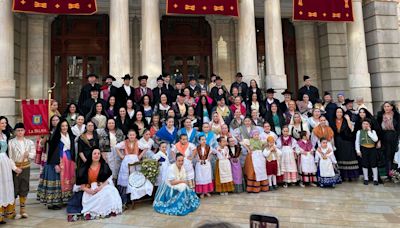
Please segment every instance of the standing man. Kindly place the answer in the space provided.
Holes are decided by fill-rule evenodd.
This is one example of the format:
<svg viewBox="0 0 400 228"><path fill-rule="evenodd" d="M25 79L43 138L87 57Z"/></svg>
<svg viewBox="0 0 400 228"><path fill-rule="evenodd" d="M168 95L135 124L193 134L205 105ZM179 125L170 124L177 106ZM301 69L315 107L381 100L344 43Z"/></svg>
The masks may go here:
<svg viewBox="0 0 400 228"><path fill-rule="evenodd" d="M153 98L153 94L151 89L147 87L147 83L148 77L147 75L143 75L138 77L139 85L140 86L136 88L134 94L134 99L136 103L139 103L141 99L144 95L148 95L150 98L152 102Z"/></svg>
<svg viewBox="0 0 400 228"><path fill-rule="evenodd" d="M197 84L196 78L194 76L190 76L189 79L189 84L188 89L189 87L190 95L191 97L195 97L195 94L200 95L200 88Z"/></svg>
<svg viewBox="0 0 400 228"><path fill-rule="evenodd" d="M103 107L105 107L106 103L103 99L99 98L99 92L97 89L93 88L91 88L90 95L91 95L89 99L88 99L84 102L82 107L80 107L80 109L83 113L85 117L90 111L91 111L92 107L95 103L100 102L102 103Z"/></svg>
<svg viewBox="0 0 400 228"><path fill-rule="evenodd" d="M334 123L333 122L334 118L336 114L336 110L337 106L335 103L333 103L332 95L328 92L325 92L324 95L324 103L323 103L325 110L325 115L330 125L331 123L336 124Z"/></svg>
<svg viewBox="0 0 400 228"><path fill-rule="evenodd" d="M202 74L200 74L198 80L198 85L200 89L201 90L199 91L204 90L208 91L208 85L206 83L206 77Z"/></svg>
<svg viewBox="0 0 400 228"><path fill-rule="evenodd" d="M265 103L266 111L270 111L271 110L271 106L274 102L279 108L280 102L278 99L274 98L274 95L276 92L274 89L270 88L269 89L268 88L266 92L267 94L267 98L266 96Z"/></svg>
<svg viewBox="0 0 400 228"><path fill-rule="evenodd" d="M126 74L123 78L122 76L123 81L123 85L118 89L118 99L120 106L125 106L128 99L134 100L134 89L131 85L130 87L130 80L134 77L132 77L128 74Z"/></svg>
<svg viewBox="0 0 400 228"><path fill-rule="evenodd" d="M289 104L289 100L290 102L292 99L292 92L287 89L281 93L284 97L284 101L283 101L279 104L279 108L282 113L285 113L288 108Z"/></svg>
<svg viewBox="0 0 400 228"><path fill-rule="evenodd" d="M164 86L164 80L161 74L157 79L157 87L153 88L153 91L152 89L154 100L152 102L153 104L157 104L159 103L161 94L166 94L168 98L168 94L166 88Z"/></svg>
<svg viewBox="0 0 400 228"><path fill-rule="evenodd" d="M175 80L175 89L171 95L171 99L169 99L169 103L172 104L176 102L177 100L177 98L179 94L183 94L184 87L183 78L179 76Z"/></svg>
<svg viewBox="0 0 400 228"><path fill-rule="evenodd" d="M112 96L116 97L118 93L118 88L113 85L112 83L117 80L112 75L108 75L103 81L105 81L105 84L101 87L100 98L106 101L108 101L109 97Z"/></svg>
<svg viewBox="0 0 400 228"><path fill-rule="evenodd" d="M171 77L169 73L165 73L163 78L164 80L164 87L166 91L165 91L167 96L170 103L172 102L174 95L176 100L175 92L175 88L170 84Z"/></svg>
<svg viewBox="0 0 400 228"><path fill-rule="evenodd" d="M239 97L240 95L244 100L244 96L248 95L247 94L248 87L247 83L246 83L242 81L243 77L242 73L238 72L236 75L236 81L232 83L232 84L230 88L230 92L232 95L232 91L233 87L239 88L238 89L239 93Z"/></svg>
<svg viewBox="0 0 400 228"><path fill-rule="evenodd" d="M90 94L91 89L94 88L100 92L101 88L100 84L97 83L98 76L95 74L88 74L87 77L88 83L81 88L78 104L79 108L80 106L81 108L85 101L91 97Z"/></svg>
<svg viewBox="0 0 400 228"><path fill-rule="evenodd" d="M211 90L210 95L211 97L214 101L215 102L219 99L217 98L224 97L226 99L228 92L228 91L224 85L222 84L223 80L220 76L216 76L215 81L215 85Z"/></svg>
<svg viewBox="0 0 400 228"><path fill-rule="evenodd" d="M309 76L305 75L304 76L303 78L304 82L304 86L299 89L298 94L298 100L302 100L304 94L308 94L309 96L309 98L313 105L315 104L317 99L319 99L319 92L317 88L311 85L311 80Z"/></svg>
<svg viewBox="0 0 400 228"><path fill-rule="evenodd" d="M16 167L22 169L22 172L18 174L13 171L14 193L15 200L19 195L20 205L20 213L16 215L15 219L28 218L28 215L25 207L27 196L29 192L30 174L30 162L35 158L36 154L35 146L33 141L29 140L24 137L25 133L24 123L17 123L14 129L16 136L15 138L9 141L8 151L10 159L15 163Z"/></svg>

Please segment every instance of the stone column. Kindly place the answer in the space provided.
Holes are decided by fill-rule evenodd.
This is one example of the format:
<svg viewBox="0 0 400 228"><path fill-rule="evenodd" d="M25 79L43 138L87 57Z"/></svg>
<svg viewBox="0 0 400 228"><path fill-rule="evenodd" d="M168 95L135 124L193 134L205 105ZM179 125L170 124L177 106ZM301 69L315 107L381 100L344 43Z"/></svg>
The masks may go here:
<svg viewBox="0 0 400 228"><path fill-rule="evenodd" d="M320 75L317 58L318 54L318 50L316 46L316 38L317 40L316 32L315 23L311 22L294 22L295 29L296 49L297 60L298 80L299 89L304 84L303 80L303 76L306 75L310 76L313 82L316 87L321 88L321 84Z"/></svg>
<svg viewBox="0 0 400 228"><path fill-rule="evenodd" d="M49 59L45 59L45 38L44 34L45 30L45 24L46 16L42 15L28 15L28 25L27 23L28 34L27 43L28 41L27 50L27 99L38 99L47 98L44 95L44 90L46 90L44 87L45 82L44 80L45 76L44 63Z"/></svg>
<svg viewBox="0 0 400 228"><path fill-rule="evenodd" d="M367 53L366 49L364 27L363 15L362 8L362 0L353 0L353 5L354 23L347 23L348 63L348 70L349 96L353 99L358 97L362 97L368 108L372 111L372 107L371 86L370 75L368 69Z"/></svg>
<svg viewBox="0 0 400 228"><path fill-rule="evenodd" d="M109 43L110 47L109 66L109 70L110 74L118 78L121 83L122 81L120 78L129 73L130 75L130 64L131 58L129 33L130 29L129 24L129 0L119 0L117 1L110 1L110 11L109 15L110 19L110 39Z"/></svg>
<svg viewBox="0 0 400 228"><path fill-rule="evenodd" d="M255 79L260 87L260 79L258 75L257 68L257 53L256 38L255 23L254 4L254 0L241 0L239 4L239 10L240 14L238 22L238 71L242 73L244 77L244 81L248 83L251 79Z"/></svg>
<svg viewBox="0 0 400 228"><path fill-rule="evenodd" d="M11 125L13 125L15 121L15 91L14 68L14 21L13 14L11 10L11 1L7 0L0 0L0 19L1 23L0 30L0 62L2 65L0 68L0 99L1 111L2 115L8 117Z"/></svg>
<svg viewBox="0 0 400 228"><path fill-rule="evenodd" d="M132 19L132 27L131 25L132 33L132 70L132 74L136 76L140 74L141 70L141 44L140 46L141 40L141 22L140 17L134 16ZM137 80L134 80L137 85Z"/></svg>
<svg viewBox="0 0 400 228"><path fill-rule="evenodd" d="M398 21L399 17L397 10L398 0L376 1L371 0L366 2L363 8L364 25L367 50L368 66L371 80L371 84L374 110L375 112L379 110L382 103L389 100L400 101L400 50L399 27Z"/></svg>
<svg viewBox="0 0 400 228"><path fill-rule="evenodd" d="M267 73L266 84L266 88L272 88L280 92L287 88L287 78L285 73L284 58L283 43L282 30L281 15L280 0L265 0L264 5L265 40L266 62L267 63L266 68Z"/></svg>
<svg viewBox="0 0 400 228"><path fill-rule="evenodd" d="M142 50L141 73L149 76L148 83L148 87L152 88L156 87L156 79L162 72L161 40L160 21L159 0L141 0L142 24L141 28L142 46Z"/></svg>

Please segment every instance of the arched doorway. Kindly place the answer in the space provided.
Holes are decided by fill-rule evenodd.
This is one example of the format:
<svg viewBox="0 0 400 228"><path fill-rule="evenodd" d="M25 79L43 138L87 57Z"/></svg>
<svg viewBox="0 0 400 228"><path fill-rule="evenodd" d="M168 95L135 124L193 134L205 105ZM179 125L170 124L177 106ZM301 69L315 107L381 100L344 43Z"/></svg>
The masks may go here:
<svg viewBox="0 0 400 228"><path fill-rule="evenodd" d="M163 72L170 73L173 80L177 75L182 75L186 83L188 80L188 76L193 75L197 78L199 74L203 74L207 77L211 76L212 68L212 57L211 34L211 29L204 17L181 17L163 16L161 24L162 54L163 62Z"/></svg>
<svg viewBox="0 0 400 228"><path fill-rule="evenodd" d="M81 85L87 82L86 75L93 73L103 76L108 74L109 42L109 20L108 15L94 15L92 16L59 16L52 22L51 51L51 68L52 82L56 82L56 87L54 95L54 99L60 101L60 104L68 104L72 102L77 103L79 97Z"/></svg>

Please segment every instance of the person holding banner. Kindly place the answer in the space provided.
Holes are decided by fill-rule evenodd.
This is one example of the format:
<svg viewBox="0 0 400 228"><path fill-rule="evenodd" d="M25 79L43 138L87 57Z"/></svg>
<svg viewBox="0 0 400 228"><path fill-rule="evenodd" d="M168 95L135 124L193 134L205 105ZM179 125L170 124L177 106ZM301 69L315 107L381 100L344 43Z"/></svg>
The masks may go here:
<svg viewBox="0 0 400 228"><path fill-rule="evenodd" d="M26 212L25 205L28 193L29 193L30 169L30 163L35 157L36 152L35 147L33 141L25 138L25 128L23 123L17 123L14 128L14 131L16 135L16 138L11 139L8 144L9 152L9 157L15 164L19 168L23 171L21 173L17 173L13 172L14 192L15 200L19 195L20 205L20 213L16 215L15 219L28 218L28 214Z"/></svg>
<svg viewBox="0 0 400 228"><path fill-rule="evenodd" d="M43 170L42 177L40 180L38 188L37 197L40 202L47 205L48 209L59 210L63 204L67 203L72 194L72 188L75 181L75 152L74 141L75 137L72 132L67 120L61 120L57 126L49 142L49 147L46 164Z"/></svg>

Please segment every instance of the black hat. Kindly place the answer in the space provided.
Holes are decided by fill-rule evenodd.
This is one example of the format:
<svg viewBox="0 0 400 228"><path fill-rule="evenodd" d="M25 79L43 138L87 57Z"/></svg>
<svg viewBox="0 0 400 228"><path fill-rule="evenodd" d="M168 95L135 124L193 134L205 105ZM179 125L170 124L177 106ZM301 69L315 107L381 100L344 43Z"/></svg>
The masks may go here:
<svg viewBox="0 0 400 228"><path fill-rule="evenodd" d="M112 81L116 81L116 78L114 76L110 75L106 76L103 80L104 81L108 80L106 79L111 79Z"/></svg>
<svg viewBox="0 0 400 228"><path fill-rule="evenodd" d="M163 76L161 74L157 79L158 82L159 80L164 81Z"/></svg>
<svg viewBox="0 0 400 228"><path fill-rule="evenodd" d="M189 77L189 81L195 80L196 81L195 75L194 77L193 75Z"/></svg>
<svg viewBox="0 0 400 228"><path fill-rule="evenodd" d="M202 74L200 74L198 78L200 80L206 80L206 77Z"/></svg>
<svg viewBox="0 0 400 228"><path fill-rule="evenodd" d="M144 80L142 79L148 80L148 76L147 75L143 75L138 77L138 81Z"/></svg>
<svg viewBox="0 0 400 228"><path fill-rule="evenodd" d="M344 104L345 105L350 104L348 103L352 103L355 101L347 98L346 97Z"/></svg>
<svg viewBox="0 0 400 228"><path fill-rule="evenodd" d="M309 78L310 80L310 76L304 75L303 78L304 81L308 80Z"/></svg>
<svg viewBox="0 0 400 228"><path fill-rule="evenodd" d="M215 81L218 80L224 81L223 80L220 76L216 76Z"/></svg>
<svg viewBox="0 0 400 228"><path fill-rule="evenodd" d="M14 130L18 129L22 129L20 128L25 129L24 124L20 122L15 125Z"/></svg>
<svg viewBox="0 0 400 228"><path fill-rule="evenodd" d="M94 74L95 73L91 73L86 76L88 78L93 77L98 78L98 75Z"/></svg>
<svg viewBox="0 0 400 228"><path fill-rule="evenodd" d="M95 91L99 92L99 89L94 86L92 86L91 85L90 92Z"/></svg>
<svg viewBox="0 0 400 228"><path fill-rule="evenodd" d="M181 93L178 93L178 96L185 97L185 95L182 91Z"/></svg>
<svg viewBox="0 0 400 228"><path fill-rule="evenodd" d="M183 78L181 77L177 77L175 80L175 84L177 83L181 84L179 83L183 83Z"/></svg>
<svg viewBox="0 0 400 228"><path fill-rule="evenodd" d="M242 73L240 72L239 71L236 75L236 77L243 77Z"/></svg>
<svg viewBox="0 0 400 228"><path fill-rule="evenodd" d="M329 95L330 95L332 94L327 91L325 91L324 94L324 96Z"/></svg>
<svg viewBox="0 0 400 228"><path fill-rule="evenodd" d="M127 74L123 77L121 78L124 80L130 80L134 78L132 77L128 74Z"/></svg>
<svg viewBox="0 0 400 228"><path fill-rule="evenodd" d="M168 76L170 77L170 73L165 73L161 76L164 78Z"/></svg>
<svg viewBox="0 0 400 228"><path fill-rule="evenodd" d="M266 90L266 93L276 93L276 91L274 89L270 88Z"/></svg>
<svg viewBox="0 0 400 228"><path fill-rule="evenodd" d="M287 89L285 89L281 94L283 95L288 94L292 95L293 93Z"/></svg>

